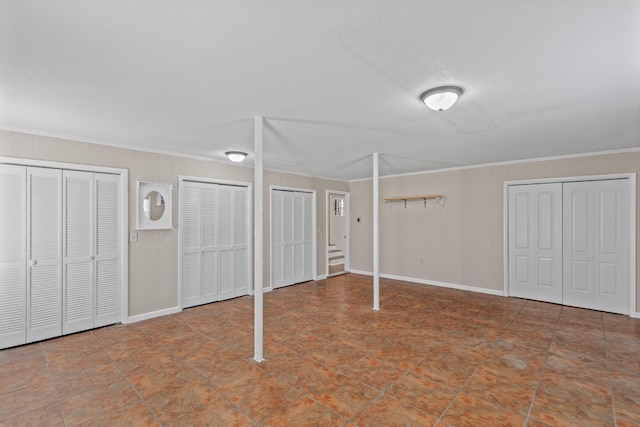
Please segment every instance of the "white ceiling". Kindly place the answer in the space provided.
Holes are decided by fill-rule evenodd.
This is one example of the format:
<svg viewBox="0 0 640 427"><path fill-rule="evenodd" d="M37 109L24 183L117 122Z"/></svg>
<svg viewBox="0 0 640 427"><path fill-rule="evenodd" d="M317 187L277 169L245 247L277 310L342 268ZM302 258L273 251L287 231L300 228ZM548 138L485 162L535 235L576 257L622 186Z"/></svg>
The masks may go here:
<svg viewBox="0 0 640 427"><path fill-rule="evenodd" d="M476 1L326 0L188 0L0 0L0 128L109 144L185 154L222 160L227 149L253 151L253 116L266 116L264 168L346 180L372 176L372 152L381 152L380 173L386 175L503 161L640 147L640 2L636 0ZM432 112L418 98L427 89L446 84L460 85L466 92L448 112Z"/></svg>

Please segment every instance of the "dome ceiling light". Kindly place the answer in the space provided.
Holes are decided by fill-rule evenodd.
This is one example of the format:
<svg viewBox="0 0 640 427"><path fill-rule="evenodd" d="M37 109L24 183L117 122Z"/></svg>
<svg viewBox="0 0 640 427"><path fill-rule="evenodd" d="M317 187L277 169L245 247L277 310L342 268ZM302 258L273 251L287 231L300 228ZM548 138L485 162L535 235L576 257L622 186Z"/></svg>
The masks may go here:
<svg viewBox="0 0 640 427"><path fill-rule="evenodd" d="M247 154L247 153L242 152L238 151L229 151L224 154L228 157L228 159L235 163L237 163L241 162L246 158Z"/></svg>
<svg viewBox="0 0 640 427"><path fill-rule="evenodd" d="M434 88L428 90L421 95L420 98L429 108L435 111L444 111L454 105L463 92L462 88L455 86L442 86Z"/></svg>

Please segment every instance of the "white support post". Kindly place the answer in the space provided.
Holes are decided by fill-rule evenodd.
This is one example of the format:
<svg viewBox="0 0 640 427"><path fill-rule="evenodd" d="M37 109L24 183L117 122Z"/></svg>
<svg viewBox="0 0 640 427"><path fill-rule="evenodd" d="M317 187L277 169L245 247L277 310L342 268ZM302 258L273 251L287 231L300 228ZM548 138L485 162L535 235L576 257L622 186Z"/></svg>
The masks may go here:
<svg viewBox="0 0 640 427"><path fill-rule="evenodd" d="M255 156L254 179L254 360L258 362L264 362L263 351L263 242L264 238L263 225L263 128L264 120L262 116L254 116L254 146Z"/></svg>
<svg viewBox="0 0 640 427"><path fill-rule="evenodd" d="M379 153L373 153L373 310L380 311L379 285Z"/></svg>

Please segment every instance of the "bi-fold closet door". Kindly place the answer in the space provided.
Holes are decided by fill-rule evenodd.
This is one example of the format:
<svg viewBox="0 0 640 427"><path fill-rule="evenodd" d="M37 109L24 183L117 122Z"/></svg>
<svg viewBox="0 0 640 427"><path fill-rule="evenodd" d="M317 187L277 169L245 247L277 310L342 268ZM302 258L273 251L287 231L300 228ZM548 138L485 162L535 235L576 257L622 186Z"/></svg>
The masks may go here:
<svg viewBox="0 0 640 427"><path fill-rule="evenodd" d="M118 322L120 318L120 237L119 176L115 175L68 171L58 169L7 165L0 165L0 348L32 342Z"/></svg>
<svg viewBox="0 0 640 427"><path fill-rule="evenodd" d="M183 181L180 188L181 215L180 219L181 241L181 258L182 306L184 308L241 296L248 294L249 276L249 250L248 187L199 182Z"/></svg>
<svg viewBox="0 0 640 427"><path fill-rule="evenodd" d="M628 179L589 181L565 183L563 187L563 239L564 243L563 264L563 292L564 304L624 314L629 314L629 184Z"/></svg>
<svg viewBox="0 0 640 427"><path fill-rule="evenodd" d="M70 171L63 171L63 178L63 270L63 321L62 326L64 334L95 328L119 322L120 318L120 237L119 176L110 174Z"/></svg>
<svg viewBox="0 0 640 427"><path fill-rule="evenodd" d="M601 180L509 186L509 293L513 296L624 314L629 314L629 185L628 179Z"/></svg>
<svg viewBox="0 0 640 427"><path fill-rule="evenodd" d="M272 227L271 231L272 251L272 288L277 288L293 284L300 283L314 279L313 262L313 248L315 234L313 228L313 193L300 191L278 190L273 189L271 197L272 207Z"/></svg>

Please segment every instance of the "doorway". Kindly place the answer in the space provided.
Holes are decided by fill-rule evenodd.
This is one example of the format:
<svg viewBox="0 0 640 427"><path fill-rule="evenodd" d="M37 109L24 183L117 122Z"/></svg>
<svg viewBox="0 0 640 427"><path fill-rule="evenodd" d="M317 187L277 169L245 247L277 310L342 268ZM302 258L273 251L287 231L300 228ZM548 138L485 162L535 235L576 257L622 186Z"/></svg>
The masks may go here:
<svg viewBox="0 0 640 427"><path fill-rule="evenodd" d="M349 226L349 192L327 191L327 244L326 248L327 258L327 276L330 277L344 274L349 272L349 251L350 247Z"/></svg>

